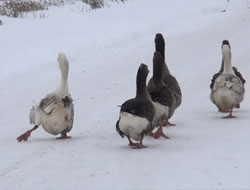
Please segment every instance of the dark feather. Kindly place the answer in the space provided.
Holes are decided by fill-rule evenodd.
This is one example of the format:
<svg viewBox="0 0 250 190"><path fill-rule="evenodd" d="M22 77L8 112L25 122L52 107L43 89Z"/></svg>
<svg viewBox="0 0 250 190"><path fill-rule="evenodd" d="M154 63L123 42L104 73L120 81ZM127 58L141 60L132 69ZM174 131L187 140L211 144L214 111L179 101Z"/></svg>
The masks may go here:
<svg viewBox="0 0 250 190"><path fill-rule="evenodd" d="M158 87L157 90L149 92L151 97L152 101L159 103L165 106L168 106L170 109L173 105L174 99L174 94L167 88L163 86L162 87Z"/></svg>
<svg viewBox="0 0 250 190"><path fill-rule="evenodd" d="M71 105L73 101L71 97L70 99L67 95L65 98L62 98L62 102L64 103L64 107L69 107L70 105L70 103Z"/></svg>
<svg viewBox="0 0 250 190"><path fill-rule="evenodd" d="M140 117L148 119L150 121L152 121L154 116L154 109L153 105L149 100L141 99L137 98L139 99L132 99L128 100L124 103L122 104L121 108L121 112L126 112L137 116Z"/></svg>
<svg viewBox="0 0 250 190"><path fill-rule="evenodd" d="M223 70L218 71L220 72L214 74L212 79L211 80L210 89L212 89L214 85L215 80L223 73ZM236 67L233 67L234 72L236 76L240 79L243 84L247 83L246 82L246 81L243 77L241 73L238 71Z"/></svg>
<svg viewBox="0 0 250 190"><path fill-rule="evenodd" d="M120 119L116 122L116 130L121 137L123 138L125 135L120 129L119 127L119 123Z"/></svg>
<svg viewBox="0 0 250 190"><path fill-rule="evenodd" d="M55 101L56 101L56 97L54 96L47 96L41 100L39 106L39 108L44 109L45 108Z"/></svg>

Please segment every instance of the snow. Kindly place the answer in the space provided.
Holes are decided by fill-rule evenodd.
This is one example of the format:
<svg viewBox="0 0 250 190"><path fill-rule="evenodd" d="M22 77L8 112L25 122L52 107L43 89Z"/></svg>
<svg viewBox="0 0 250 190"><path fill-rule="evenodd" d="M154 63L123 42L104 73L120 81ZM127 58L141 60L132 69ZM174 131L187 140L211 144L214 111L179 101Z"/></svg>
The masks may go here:
<svg viewBox="0 0 250 190"><path fill-rule="evenodd" d="M0 114L1 137L0 142L1 161L0 168L0 189L151 189L250 189L250 159L249 96L248 82L250 78L248 74L250 57L249 51L250 47L250 9L249 0L212 0L208 1L192 0L132 0L125 3L113 3L110 7L92 11L80 11L79 5L67 5L63 7L51 7L44 18L29 16L17 19L0 16L3 23L0 27L0 96L2 100ZM154 35L160 31L166 38L166 58L170 71L179 81L183 94L183 101L170 121L177 126L164 128L165 133L171 140L162 139L156 140L146 136L144 143L149 148L136 150L130 148L126 139L121 139L114 128L119 115L119 107L124 101L135 96L135 76L140 63L148 64L151 72L148 80L152 75L152 60L154 49ZM56 140L54 136L47 133L41 127L34 131L27 142L18 143L15 138L32 127L29 123L28 116L33 100L37 102L48 93L56 89L60 81L60 75L56 59L59 52L65 52L70 63L69 86L75 105L75 119L73 128L70 134L73 138L66 140ZM228 38L232 48L232 64L238 68L247 81L245 98L240 109L235 110L236 119L221 119L225 114L217 112L216 108L209 100L210 91L209 86L212 75L219 70L221 62L221 41Z"/></svg>

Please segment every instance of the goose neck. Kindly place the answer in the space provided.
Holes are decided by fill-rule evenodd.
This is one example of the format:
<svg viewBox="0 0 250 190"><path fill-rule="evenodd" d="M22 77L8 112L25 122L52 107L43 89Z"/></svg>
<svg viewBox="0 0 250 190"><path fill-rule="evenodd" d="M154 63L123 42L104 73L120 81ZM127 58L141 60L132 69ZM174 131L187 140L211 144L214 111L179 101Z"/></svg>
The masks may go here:
<svg viewBox="0 0 250 190"><path fill-rule="evenodd" d="M146 82L147 74L142 72L139 70L137 75L136 84L136 97L144 97L147 93Z"/></svg>
<svg viewBox="0 0 250 190"><path fill-rule="evenodd" d="M222 52L223 56L223 74L234 74L233 67L232 69L231 56L231 52L229 47L227 46L223 46Z"/></svg>

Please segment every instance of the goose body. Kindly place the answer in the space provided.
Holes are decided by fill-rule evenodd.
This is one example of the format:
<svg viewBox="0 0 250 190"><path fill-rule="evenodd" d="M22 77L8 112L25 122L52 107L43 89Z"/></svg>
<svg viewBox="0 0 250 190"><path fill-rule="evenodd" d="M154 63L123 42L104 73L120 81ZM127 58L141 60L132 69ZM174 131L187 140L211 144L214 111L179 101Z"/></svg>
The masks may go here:
<svg viewBox="0 0 250 190"><path fill-rule="evenodd" d="M224 66L222 74L217 77L212 88L210 98L215 105L217 105L218 108L222 110L230 110L230 114L226 117L228 118L232 118L232 112L233 108L240 104L243 100L245 91L244 86L242 82L239 77L236 76L231 63L231 51L230 46L226 43L225 42L222 46L222 54L224 62Z"/></svg>
<svg viewBox="0 0 250 190"><path fill-rule="evenodd" d="M164 85L172 91L175 99L174 109L178 108L181 104L182 100L182 94L181 89L177 80L170 72L166 63L165 56L165 41L162 34L161 33L157 33L155 37L155 51L160 53L164 60L164 63L162 67L162 76L164 84Z"/></svg>
<svg viewBox="0 0 250 190"><path fill-rule="evenodd" d="M146 88L146 79L149 71L147 65L141 64L138 70L137 77L137 90L136 97L128 100L121 105L119 119L116 124L116 129L119 134L122 137L126 136L128 138L130 145L134 148L143 148L145 147L142 143L144 136L151 132L154 127L154 122L155 110L149 95ZM136 141L141 141L138 143L133 143L131 138Z"/></svg>
<svg viewBox="0 0 250 190"><path fill-rule="evenodd" d="M149 93L153 102L156 111L155 118L155 126L159 126L159 127L158 131L154 134L152 134L155 138L159 138L161 136L168 138L162 131L162 127L166 121L168 121L172 115L173 115L176 103L176 100L174 96L172 91L167 87L165 85L162 74L162 68L164 64L164 62L163 58L159 52L155 52L154 54L153 63L153 76L149 81L147 87Z"/></svg>
<svg viewBox="0 0 250 190"><path fill-rule="evenodd" d="M39 106L34 107L31 109L30 116L30 120L31 124L38 125L42 125L45 131L53 135L63 134L68 132L72 129L73 125L74 109L73 101L70 95L70 94L66 95L48 95L43 99L41 101L39 105Z"/></svg>
<svg viewBox="0 0 250 190"><path fill-rule="evenodd" d="M123 134L125 134L135 140L138 141L141 139L141 134L149 128L151 124L150 125L150 121L145 118L142 118L135 115L131 114L127 112L121 112L120 115L119 127ZM134 127L135 126L137 127Z"/></svg>
<svg viewBox="0 0 250 190"><path fill-rule="evenodd" d="M58 56L58 60L59 66L61 73L61 82L57 90L47 95L40 101L39 105L33 106L31 110L29 115L30 119L30 123L35 125L35 127L17 138L18 142L23 140L26 141L30 135L32 131L38 128L41 124L45 131L53 135L61 134L61 138L68 138L67 133L71 130L73 126L74 110L73 99L72 101L71 95L68 90L68 79L69 63L64 53L60 53Z"/></svg>
<svg viewBox="0 0 250 190"><path fill-rule="evenodd" d="M212 79L211 80L210 89L212 89L214 85L214 83L218 76L220 76L223 72L224 64L224 60L222 60L221 68L220 71L214 74ZM243 84L243 86L246 82L246 81L243 77L241 73L240 73L236 67L232 67L235 75L240 79Z"/></svg>
<svg viewBox="0 0 250 190"><path fill-rule="evenodd" d="M227 74L222 74L222 75L217 78L219 79L216 79L213 89L213 97L216 105L224 110L229 110L235 106L236 106L243 100L244 94L244 88L242 83L239 78L233 75Z"/></svg>
<svg viewBox="0 0 250 190"><path fill-rule="evenodd" d="M153 128L153 122L152 118L147 119L147 118L139 116L135 114L131 114L131 113L125 111L121 111L120 114L119 124L119 128L122 133L123 134L131 138L136 141L140 141L142 134L143 134L147 135ZM122 105L123 107L127 105ZM134 101L133 103L135 103Z"/></svg>
<svg viewBox="0 0 250 190"><path fill-rule="evenodd" d="M173 114L174 113L174 109L175 99L172 92L162 84L160 84L154 81L153 77L149 82L147 87L152 100L154 106L156 111L155 118L155 124L156 126L160 126L164 120L169 120Z"/></svg>

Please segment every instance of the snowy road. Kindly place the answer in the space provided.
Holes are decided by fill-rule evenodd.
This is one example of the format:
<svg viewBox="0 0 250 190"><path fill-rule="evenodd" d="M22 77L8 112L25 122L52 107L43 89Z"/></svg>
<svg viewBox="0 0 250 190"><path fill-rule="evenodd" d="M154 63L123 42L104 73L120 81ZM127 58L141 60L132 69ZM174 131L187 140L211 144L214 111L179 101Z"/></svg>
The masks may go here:
<svg viewBox="0 0 250 190"><path fill-rule="evenodd" d="M0 166L0 189L17 189L21 190L34 189L202 189L250 189L250 150L250 109L249 88L250 40L249 36L250 26L250 0L212 0L208 1L192 0L188 1L180 0L133 0L122 4L113 3L111 7L82 13L72 5L59 8L53 7L46 12L46 18L26 18L14 19L0 16L3 24L0 28L0 95L1 99L0 118L1 133L0 144L1 159ZM170 71L178 80L183 92L183 102L170 121L177 126L164 128L165 133L172 139L167 140L163 139L155 140L147 136L143 142L149 148L140 150L134 150L127 146L127 139L121 139L114 129L119 115L119 105L135 95L135 78L138 67L142 62L148 65L152 74L152 60L154 49L154 37L159 31L166 37L166 58ZM60 51L65 52L70 62L69 85L75 105L75 119L74 126L70 134L73 138L66 140L56 140L54 136L48 134L41 128L35 131L27 142L17 143L16 137L32 127L29 123L28 116L33 100L37 102L49 92L53 91L59 83L60 75L56 59ZM246 95L240 109L235 111L236 119L221 119L225 114L219 113L209 99L209 86L212 75L219 70L221 61L221 41L228 38L232 47L232 64L238 68L246 79Z"/></svg>

